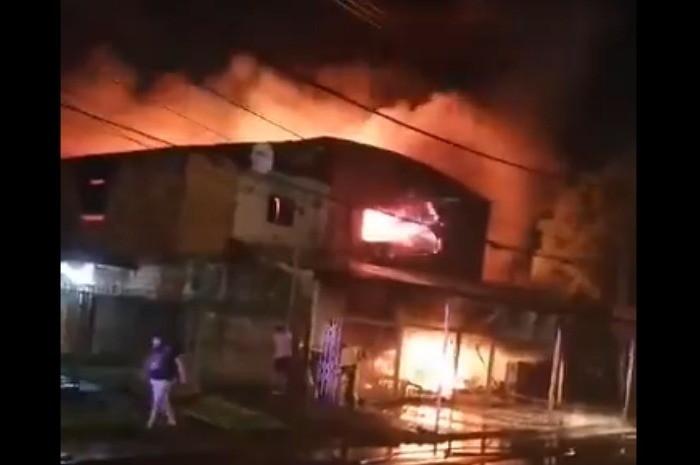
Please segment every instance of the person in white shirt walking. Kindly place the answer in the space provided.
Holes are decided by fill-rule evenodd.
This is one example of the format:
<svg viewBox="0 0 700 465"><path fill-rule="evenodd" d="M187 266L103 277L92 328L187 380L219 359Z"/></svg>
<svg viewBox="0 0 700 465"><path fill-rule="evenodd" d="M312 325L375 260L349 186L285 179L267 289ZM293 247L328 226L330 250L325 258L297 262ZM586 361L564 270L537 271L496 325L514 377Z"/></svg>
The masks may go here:
<svg viewBox="0 0 700 465"><path fill-rule="evenodd" d="M274 388L273 392L277 394L285 393L288 387L290 375L293 350L293 338L291 333L284 325L277 325L273 334L274 352L274 356L273 365L275 378L274 381Z"/></svg>

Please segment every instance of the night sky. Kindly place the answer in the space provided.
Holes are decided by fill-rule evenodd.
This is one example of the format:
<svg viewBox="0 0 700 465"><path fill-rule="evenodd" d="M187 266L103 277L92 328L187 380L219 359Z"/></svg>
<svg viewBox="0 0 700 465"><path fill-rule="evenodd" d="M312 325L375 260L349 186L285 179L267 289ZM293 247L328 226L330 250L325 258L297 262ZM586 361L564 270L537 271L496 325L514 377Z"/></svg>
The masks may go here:
<svg viewBox="0 0 700 465"><path fill-rule="evenodd" d="M632 150L636 136L636 20L633 0L373 0L384 12L381 31L366 24L328 0L61 0L61 60L64 73L80 65L95 46L108 44L118 57L137 70L143 89L165 72L180 72L198 80L225 67L233 53L247 52L278 66L310 68L351 62L395 67L420 77L431 90L457 90L500 113L529 113L544 128L557 151L578 167L592 167L613 156ZM386 98L406 97L401 86L395 86Z"/></svg>

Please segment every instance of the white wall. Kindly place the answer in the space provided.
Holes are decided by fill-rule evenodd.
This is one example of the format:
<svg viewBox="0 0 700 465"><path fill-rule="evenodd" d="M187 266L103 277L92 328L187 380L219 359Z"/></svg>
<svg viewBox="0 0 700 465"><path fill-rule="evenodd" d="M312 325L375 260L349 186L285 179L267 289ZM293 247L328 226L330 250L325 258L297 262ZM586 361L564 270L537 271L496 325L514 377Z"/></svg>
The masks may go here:
<svg viewBox="0 0 700 465"><path fill-rule="evenodd" d="M328 186L310 179L286 176L275 172L265 175L248 172L241 175L239 180L233 225L232 237L245 242L269 245L302 246L311 247L317 245L321 240L326 225ZM293 199L299 209L292 226L283 226L271 224L267 220L267 209L269 195L277 195Z"/></svg>

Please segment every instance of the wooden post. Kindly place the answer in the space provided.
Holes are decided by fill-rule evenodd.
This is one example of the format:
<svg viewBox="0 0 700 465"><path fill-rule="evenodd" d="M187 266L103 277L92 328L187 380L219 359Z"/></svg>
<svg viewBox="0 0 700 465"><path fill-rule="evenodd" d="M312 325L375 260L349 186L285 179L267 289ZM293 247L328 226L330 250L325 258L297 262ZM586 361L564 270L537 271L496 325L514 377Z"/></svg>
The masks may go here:
<svg viewBox="0 0 700 465"><path fill-rule="evenodd" d="M186 332L188 341L187 343L191 348L191 357L190 370L191 374L190 389L195 393L201 392L204 383L203 376L203 365L204 353L203 337L206 321L206 315L201 303L195 301L188 305L189 309L189 323Z"/></svg>
<svg viewBox="0 0 700 465"><path fill-rule="evenodd" d="M86 302L87 319L86 332L86 351L87 355L93 355L95 348L96 330L95 326L97 315L96 294L89 292L85 292Z"/></svg>
<svg viewBox="0 0 700 465"><path fill-rule="evenodd" d="M630 254L629 248L623 238L619 245L619 258L617 274L617 304L621 314L624 314L627 307L629 290ZM634 361L636 348L636 341L633 337L628 348L626 377L625 378L625 387L622 414L623 418L627 418L629 408L633 374Z"/></svg>
<svg viewBox="0 0 700 465"><path fill-rule="evenodd" d="M488 360L487 364L486 383L486 387L487 397L490 403L492 399L493 389L493 371L495 360L496 351L495 350L495 340L492 339L490 342Z"/></svg>
<svg viewBox="0 0 700 465"><path fill-rule="evenodd" d="M636 338L632 338L629 347L626 376L624 402L622 414L624 419L628 417L631 400L632 387L634 374L634 369L636 353Z"/></svg>
<svg viewBox="0 0 700 465"><path fill-rule="evenodd" d="M462 333L459 331L457 331L455 339L454 361L453 362L454 378L456 379L458 373L461 344L461 339ZM454 394L453 397L454 400Z"/></svg>
<svg viewBox="0 0 700 465"><path fill-rule="evenodd" d="M444 362L447 354L450 335L449 331L450 311L450 305L449 301L446 301L444 307L444 313L443 336L444 336L442 357ZM444 380L440 380L436 400L436 406L435 434L439 434L440 424L440 420L442 405L442 398L444 391ZM437 448L437 444L436 442L435 448Z"/></svg>
<svg viewBox="0 0 700 465"><path fill-rule="evenodd" d="M286 317L286 326L291 331L292 337L292 366L290 372L290 383L289 390L295 398L301 398L303 394L305 367L302 367L301 361L303 354L300 350L300 344L304 339L304 334L301 334L303 328L300 328L299 307L297 303L297 297L300 268L300 261L302 249L301 243L297 243L292 250L292 268L290 276L290 290L288 298L288 305Z"/></svg>
<svg viewBox="0 0 700 465"><path fill-rule="evenodd" d="M455 338L454 360L453 371L453 379L457 380L457 376L459 367L459 358L461 350L461 338L462 334L461 331L457 331ZM456 397L453 390L451 401L451 406L448 419L449 424L452 425L453 421L453 417L455 409L454 406L456 402ZM449 439L445 457L451 456L452 452L452 441Z"/></svg>
<svg viewBox="0 0 700 465"><path fill-rule="evenodd" d="M556 403L557 407L561 406L563 402L564 382L565 371L566 361L562 354L559 365L557 384L557 390Z"/></svg>
<svg viewBox="0 0 700 465"><path fill-rule="evenodd" d="M312 346L315 338L318 332L318 318L317 313L320 300L321 284L319 280L314 276L311 307L308 314L305 319L306 323L306 330L304 336L302 356L302 365L304 368L305 379L310 380L312 390L316 388L316 375L315 371L317 367L312 366ZM308 397L307 392L305 392L305 397Z"/></svg>
<svg viewBox="0 0 700 465"><path fill-rule="evenodd" d="M552 360L552 364L549 387L548 398L548 408L551 412L555 406L557 387L557 383L559 368L561 357L561 339L562 337L560 324L558 322L557 327L554 349Z"/></svg>
<svg viewBox="0 0 700 465"><path fill-rule="evenodd" d="M397 320L396 336L397 340L396 356L394 362L393 384L394 396L398 398L400 394L403 398L403 394L400 390L400 373L402 352L403 338L403 328Z"/></svg>
<svg viewBox="0 0 700 465"><path fill-rule="evenodd" d="M288 306L286 318L288 327L293 327L297 324L296 317L296 298L300 268L300 264L302 249L301 243L295 245L292 251L292 270L290 276L290 290L288 298Z"/></svg>

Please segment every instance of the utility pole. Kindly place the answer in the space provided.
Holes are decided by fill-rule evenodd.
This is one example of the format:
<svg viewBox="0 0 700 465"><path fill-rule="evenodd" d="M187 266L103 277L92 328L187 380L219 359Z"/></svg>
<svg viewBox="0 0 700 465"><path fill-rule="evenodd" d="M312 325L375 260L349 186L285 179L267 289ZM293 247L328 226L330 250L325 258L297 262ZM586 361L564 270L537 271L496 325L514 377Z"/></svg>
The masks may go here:
<svg viewBox="0 0 700 465"><path fill-rule="evenodd" d="M621 312L625 312L628 307L629 287L630 257L628 245L622 240L620 243L620 257L618 267L617 306ZM625 373L624 396L622 411L623 420L627 418L631 401L631 396L633 383L636 352L636 336L633 331L628 346L626 361L628 366Z"/></svg>
<svg viewBox="0 0 700 465"><path fill-rule="evenodd" d="M290 289L286 320L288 327L294 325L296 321L295 314L295 307L298 282L298 275L300 271L300 265L302 250L301 240L294 245L294 247L292 251Z"/></svg>
<svg viewBox="0 0 700 465"><path fill-rule="evenodd" d="M492 403L494 398L493 395L493 373L496 351L495 339L491 339L489 347L489 352L487 365L486 382L486 389L488 401L490 403Z"/></svg>
<svg viewBox="0 0 700 465"><path fill-rule="evenodd" d="M286 324L292 335L292 360L294 361L292 371L292 391L296 394L302 394L304 390L302 387L303 377L305 370L304 364L300 358L299 344L301 339L300 334L297 299L297 294L302 246L301 241L297 241L294 245L292 252L291 262L290 287L289 297L286 316Z"/></svg>
<svg viewBox="0 0 700 465"><path fill-rule="evenodd" d="M552 360L548 397L548 410L553 411L556 405L557 390L560 371L560 367L562 358L562 337L561 322L557 321L557 325L554 349Z"/></svg>
<svg viewBox="0 0 700 465"><path fill-rule="evenodd" d="M443 359L442 361L445 365L447 361L448 350L450 338L450 301L446 299L444 306L443 340L442 355ZM445 380L443 375L443 379L440 379L437 391L436 403L435 410L436 414L434 428L434 433L439 435L441 421L442 405L442 397L445 391ZM436 441L433 452L436 455L438 445ZM451 394L454 395L454 391L452 390Z"/></svg>

